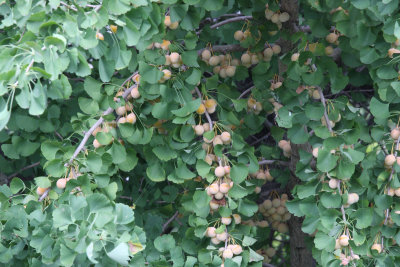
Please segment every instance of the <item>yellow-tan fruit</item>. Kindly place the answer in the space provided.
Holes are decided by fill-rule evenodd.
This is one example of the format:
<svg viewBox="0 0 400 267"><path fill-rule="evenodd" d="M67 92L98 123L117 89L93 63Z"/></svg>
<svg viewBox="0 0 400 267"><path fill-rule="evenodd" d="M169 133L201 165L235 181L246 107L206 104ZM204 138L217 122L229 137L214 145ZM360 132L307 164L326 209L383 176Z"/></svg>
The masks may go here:
<svg viewBox="0 0 400 267"><path fill-rule="evenodd" d="M176 22L172 22L170 26L168 27L173 30L174 30L178 28L179 24L179 23L177 20Z"/></svg>
<svg viewBox="0 0 400 267"><path fill-rule="evenodd" d="M215 66L219 64L220 62L220 57L218 56L213 56L209 59L209 63L211 66Z"/></svg>
<svg viewBox="0 0 400 267"><path fill-rule="evenodd" d="M212 237L214 238L211 238L211 242L216 245L220 243L221 241L216 238L216 237Z"/></svg>
<svg viewBox="0 0 400 267"><path fill-rule="evenodd" d="M212 210L217 210L219 208L219 204L215 202L211 201L210 204L211 211Z"/></svg>
<svg viewBox="0 0 400 267"><path fill-rule="evenodd" d="M226 232L222 232L222 233L216 235L216 238L221 241L225 241L228 237L228 234Z"/></svg>
<svg viewBox="0 0 400 267"><path fill-rule="evenodd" d="M232 218L230 217L222 217L221 219L221 223L227 225L231 224L232 220Z"/></svg>
<svg viewBox="0 0 400 267"><path fill-rule="evenodd" d="M58 179L56 184L57 188L62 189L64 189L66 186L67 179L65 178L61 178L59 179Z"/></svg>
<svg viewBox="0 0 400 267"><path fill-rule="evenodd" d="M328 56L332 55L334 51L333 47L332 46L329 46L325 47L325 54Z"/></svg>
<svg viewBox="0 0 400 267"><path fill-rule="evenodd" d="M231 140L231 136L229 132L226 131L221 133L221 138L224 143L232 141Z"/></svg>
<svg viewBox="0 0 400 267"><path fill-rule="evenodd" d="M390 154L386 156L385 159L385 164L388 166L392 166L396 161L396 159L394 155L392 154Z"/></svg>
<svg viewBox="0 0 400 267"><path fill-rule="evenodd" d="M208 227L206 231L206 236L211 238L216 237L216 228L214 227Z"/></svg>
<svg viewBox="0 0 400 267"><path fill-rule="evenodd" d="M219 190L220 192L225 194L228 193L228 192L230 188L229 184L227 183L221 183L219 187Z"/></svg>
<svg viewBox="0 0 400 267"><path fill-rule="evenodd" d="M235 223L236 224L240 224L241 222L241 216L238 214L234 214L231 216L233 216Z"/></svg>
<svg viewBox="0 0 400 267"><path fill-rule="evenodd" d="M126 109L125 106L119 106L121 107L117 107L116 110L116 114L120 116L124 115L126 113Z"/></svg>
<svg viewBox="0 0 400 267"><path fill-rule="evenodd" d="M43 195L44 193L47 189L48 188L37 187L37 190L36 191L38 195Z"/></svg>
<svg viewBox="0 0 400 267"><path fill-rule="evenodd" d="M104 37L102 33L98 32L96 34L96 39L100 40L104 40Z"/></svg>
<svg viewBox="0 0 400 267"><path fill-rule="evenodd" d="M349 245L349 237L346 235L341 235L339 238L339 242L340 246L344 247Z"/></svg>
<svg viewBox="0 0 400 267"><path fill-rule="evenodd" d="M201 115L202 114L204 114L206 109L204 104L200 104L200 105L196 112Z"/></svg>
<svg viewBox="0 0 400 267"><path fill-rule="evenodd" d="M338 35L334 33L329 33L326 37L326 41L328 41L330 43L335 43L338 39Z"/></svg>
<svg viewBox="0 0 400 267"><path fill-rule="evenodd" d="M293 55L292 53L291 60L292 62L293 60L293 62L298 60L299 56L299 53L294 53Z"/></svg>
<svg viewBox="0 0 400 267"><path fill-rule="evenodd" d="M400 136L400 132L399 128L394 128L391 132L390 134L392 139L397 140Z"/></svg>
<svg viewBox="0 0 400 267"><path fill-rule="evenodd" d="M237 255L241 254L243 250L241 246L237 244L235 245L233 245L231 249L233 253L233 254Z"/></svg>
<svg viewBox="0 0 400 267"><path fill-rule="evenodd" d="M95 140L94 138L93 144L94 148L98 148L102 146L101 145L96 138Z"/></svg>
<svg viewBox="0 0 400 267"><path fill-rule="evenodd" d="M332 189L336 189L338 186L338 180L336 179L330 179L328 185L329 183L329 187Z"/></svg>
<svg viewBox="0 0 400 267"><path fill-rule="evenodd" d="M207 112L210 114L213 114L216 110L216 106L214 106L210 108L207 108Z"/></svg>
<svg viewBox="0 0 400 267"><path fill-rule="evenodd" d="M241 31L239 30L235 32L234 35L234 39L238 41L240 41L244 39L244 33Z"/></svg>
<svg viewBox="0 0 400 267"><path fill-rule="evenodd" d="M272 48L274 54L279 54L281 51L281 47L278 45L274 45Z"/></svg>
<svg viewBox="0 0 400 267"><path fill-rule="evenodd" d="M219 185L216 183L214 183L209 186L209 191L211 194L215 194L219 192Z"/></svg>
<svg viewBox="0 0 400 267"><path fill-rule="evenodd" d="M320 94L318 90L314 90L312 94L313 99L318 100L321 98Z"/></svg>
<svg viewBox="0 0 400 267"><path fill-rule="evenodd" d="M207 49L206 49L202 51L201 55L203 60L208 61L211 57L211 52Z"/></svg>
<svg viewBox="0 0 400 267"><path fill-rule="evenodd" d="M118 28L116 25L110 25L110 28L113 33L116 33Z"/></svg>
<svg viewBox="0 0 400 267"><path fill-rule="evenodd" d="M99 126L99 127L96 128L92 133L93 136L97 136L95 135L103 129Z"/></svg>
<svg viewBox="0 0 400 267"><path fill-rule="evenodd" d="M133 113L129 113L131 114L128 114L126 118L126 122L129 123L134 124L136 121L136 115Z"/></svg>
<svg viewBox="0 0 400 267"><path fill-rule="evenodd" d="M209 99L205 101L204 104L206 108L211 108L217 105L217 103L215 99Z"/></svg>
<svg viewBox="0 0 400 267"><path fill-rule="evenodd" d="M165 16L164 22L165 26L169 27L171 25L171 21L170 16Z"/></svg>
<svg viewBox="0 0 400 267"><path fill-rule="evenodd" d="M215 170L215 172L214 172L217 177L223 177L225 175L225 171L223 166L218 166Z"/></svg>
<svg viewBox="0 0 400 267"><path fill-rule="evenodd" d="M271 16L270 20L274 23L275 23L275 24L279 22L279 14L275 13Z"/></svg>
<svg viewBox="0 0 400 267"><path fill-rule="evenodd" d="M318 157L319 147L314 147L316 148L313 148L312 154L316 159Z"/></svg>
<svg viewBox="0 0 400 267"><path fill-rule="evenodd" d="M131 90L131 94L132 98L136 99L140 97L140 93L137 86L135 87Z"/></svg>
<svg viewBox="0 0 400 267"><path fill-rule="evenodd" d="M280 14L279 17L279 21L283 23L288 21L290 19L290 15L286 12L284 12Z"/></svg>
<svg viewBox="0 0 400 267"><path fill-rule="evenodd" d="M269 47L267 48L263 51L264 57L272 58L271 57L273 56L274 52L272 48Z"/></svg>
<svg viewBox="0 0 400 267"><path fill-rule="evenodd" d="M234 76L236 71L236 67L234 66L228 66L226 69L226 74L228 77L232 77Z"/></svg>
<svg viewBox="0 0 400 267"><path fill-rule="evenodd" d="M180 54L176 52L172 52L170 55L170 59L172 64L177 63L179 63L180 59Z"/></svg>
<svg viewBox="0 0 400 267"><path fill-rule="evenodd" d="M347 195L349 196L348 197L347 204L349 204L350 205L355 203L359 201L359 197L357 193L351 193Z"/></svg>
<svg viewBox="0 0 400 267"><path fill-rule="evenodd" d="M204 131L204 127L201 125L196 125L194 128L195 133L198 137L199 136L203 135Z"/></svg>
<svg viewBox="0 0 400 267"><path fill-rule="evenodd" d="M248 53L244 53L243 55L242 53L241 60L242 64L250 64L251 62L251 57Z"/></svg>
<svg viewBox="0 0 400 267"><path fill-rule="evenodd" d="M231 249L225 249L222 255L222 257L226 259L229 258L229 259L233 257L233 253Z"/></svg>
<svg viewBox="0 0 400 267"><path fill-rule="evenodd" d="M371 250L375 250L379 253L383 252L382 251L382 247L381 244L378 244L376 243L372 245Z"/></svg>
<svg viewBox="0 0 400 267"><path fill-rule="evenodd" d="M127 122L126 118L124 117L122 117L118 119L118 124L123 124Z"/></svg>

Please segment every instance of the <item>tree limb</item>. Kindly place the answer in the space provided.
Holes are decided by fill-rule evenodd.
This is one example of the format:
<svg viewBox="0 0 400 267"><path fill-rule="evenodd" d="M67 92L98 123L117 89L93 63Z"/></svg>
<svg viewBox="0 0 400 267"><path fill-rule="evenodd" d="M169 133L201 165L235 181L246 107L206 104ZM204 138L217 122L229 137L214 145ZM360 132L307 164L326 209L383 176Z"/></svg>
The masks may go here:
<svg viewBox="0 0 400 267"><path fill-rule="evenodd" d="M22 168L16 172L10 175L6 178L8 180L14 177L20 173L31 168L33 168L41 164L39 163L41 162L36 162L34 163L29 165Z"/></svg>
<svg viewBox="0 0 400 267"><path fill-rule="evenodd" d="M162 229L162 234L165 234L167 228L170 223L175 220L175 218L180 214L178 213L180 212L176 211L173 216L169 219L168 220L168 221L163 224Z"/></svg>
<svg viewBox="0 0 400 267"><path fill-rule="evenodd" d="M103 116L105 116L113 112L114 110L113 108L109 107L107 110L102 113L102 117L99 118L96 122L84 135L84 137L71 158L64 166L66 167L70 166L75 159L84 147L94 130L102 124L104 120ZM125 90L122 96L125 100L127 98L131 91L135 86L136 85L134 85ZM134 72L128 79L127 78L121 86L122 87L134 76L138 73ZM115 101L119 102L119 98Z"/></svg>

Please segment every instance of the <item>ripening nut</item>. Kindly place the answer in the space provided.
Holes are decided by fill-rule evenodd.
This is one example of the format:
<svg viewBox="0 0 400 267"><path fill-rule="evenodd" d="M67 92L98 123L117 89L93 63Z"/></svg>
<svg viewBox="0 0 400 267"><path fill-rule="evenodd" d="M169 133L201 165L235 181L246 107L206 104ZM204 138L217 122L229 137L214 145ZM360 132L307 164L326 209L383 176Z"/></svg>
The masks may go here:
<svg viewBox="0 0 400 267"><path fill-rule="evenodd" d="M243 250L241 246L237 244L235 245L233 245L231 249L233 253L233 254L237 255L241 254Z"/></svg>
<svg viewBox="0 0 400 267"><path fill-rule="evenodd" d="M347 204L349 205L353 204L359 201L359 197L357 193L350 193L349 195L348 193L348 197Z"/></svg>
<svg viewBox="0 0 400 267"><path fill-rule="evenodd" d="M325 54L328 56L332 55L334 51L333 47L332 46L329 46L325 47Z"/></svg>
<svg viewBox="0 0 400 267"><path fill-rule="evenodd" d="M400 132L399 128L394 128L391 132L390 134L392 139L397 140L400 136Z"/></svg>
<svg viewBox="0 0 400 267"><path fill-rule="evenodd" d="M56 184L57 188L62 189L64 189L66 186L67 179L65 178L61 178L59 179L58 179Z"/></svg>
<svg viewBox="0 0 400 267"><path fill-rule="evenodd" d="M216 183L214 183L210 185L209 188L209 192L214 195L215 193L216 195L219 191L219 185Z"/></svg>
<svg viewBox="0 0 400 267"><path fill-rule="evenodd" d="M388 56L391 58L393 58L393 55L396 54L400 53L400 50L394 48L390 48L388 51Z"/></svg>
<svg viewBox="0 0 400 267"><path fill-rule="evenodd" d="M204 131L204 129L203 125L196 125L194 128L195 133L198 137L199 136L203 135Z"/></svg>
<svg viewBox="0 0 400 267"><path fill-rule="evenodd" d="M125 117L122 117L118 119L118 124L123 124L127 122Z"/></svg>
<svg viewBox="0 0 400 267"><path fill-rule="evenodd" d="M328 185L329 183L329 187L332 189L336 189L338 187L338 183L339 184L337 179L330 179Z"/></svg>
<svg viewBox="0 0 400 267"><path fill-rule="evenodd" d="M204 61L208 61L211 57L211 53L208 49L204 49L206 50L203 50L201 54L202 58Z"/></svg>
<svg viewBox="0 0 400 267"><path fill-rule="evenodd" d="M222 217L221 219L221 223L227 225L231 224L232 220L232 218L230 217Z"/></svg>
<svg viewBox="0 0 400 267"><path fill-rule="evenodd" d="M225 71L226 71L227 78L228 77L233 77L235 74L236 70L236 66L228 66Z"/></svg>
<svg viewBox="0 0 400 267"><path fill-rule="evenodd" d="M211 201L210 204L210 209L213 210L217 210L219 208L219 204L215 202Z"/></svg>
<svg viewBox="0 0 400 267"><path fill-rule="evenodd" d="M227 165L225 167L224 165L225 174L229 174L231 169L231 167Z"/></svg>
<svg viewBox="0 0 400 267"><path fill-rule="evenodd" d="M390 154L386 156L385 159L385 165L389 166L393 166L393 165L396 161L396 157L392 154Z"/></svg>
<svg viewBox="0 0 400 267"><path fill-rule="evenodd" d="M126 122L131 124L135 124L136 120L136 115L133 113L131 113L127 115L126 118Z"/></svg>
<svg viewBox="0 0 400 267"><path fill-rule="evenodd" d="M211 242L216 245L220 243L222 241L220 240L215 237L213 237L212 239L211 237Z"/></svg>
<svg viewBox="0 0 400 267"><path fill-rule="evenodd" d="M209 64L212 66L215 66L219 64L220 62L220 57L218 56L214 56L216 55L212 56L209 60Z"/></svg>
<svg viewBox="0 0 400 267"><path fill-rule="evenodd" d="M164 75L163 78L165 80L169 80L171 77L171 71L167 69L165 69L163 70L162 71Z"/></svg>
<svg viewBox="0 0 400 267"><path fill-rule="evenodd" d="M375 250L379 253L383 252L382 251L382 247L381 244L378 244L376 243L372 245L371 250Z"/></svg>
<svg viewBox="0 0 400 267"><path fill-rule="evenodd" d="M279 54L281 51L281 47L278 45L274 45L272 48L274 54Z"/></svg>
<svg viewBox="0 0 400 267"><path fill-rule="evenodd" d="M96 138L95 140L94 138L93 144L94 148L98 148L102 146L101 145Z"/></svg>
<svg viewBox="0 0 400 267"><path fill-rule="evenodd" d="M216 238L221 241L225 241L228 237L228 234L225 232L223 232L219 234L216 234Z"/></svg>
<svg viewBox="0 0 400 267"><path fill-rule="evenodd" d="M200 115L204 114L206 110L206 109L204 104L200 104L200 105L196 112Z"/></svg>
<svg viewBox="0 0 400 267"><path fill-rule="evenodd" d="M102 33L98 32L96 34L96 39L100 40L104 40L104 37Z"/></svg>
<svg viewBox="0 0 400 267"><path fill-rule="evenodd" d="M136 99L140 98L140 93L137 86L136 86L131 90L131 94L132 98Z"/></svg>
<svg viewBox="0 0 400 267"><path fill-rule="evenodd" d="M206 236L211 238L216 237L216 228L214 227L208 227L205 234Z"/></svg>
<svg viewBox="0 0 400 267"><path fill-rule="evenodd" d="M179 63L180 59L180 54L176 52L172 52L170 55L170 59L172 64L177 63Z"/></svg>
<svg viewBox="0 0 400 267"><path fill-rule="evenodd" d="M215 99L209 99L205 101L204 104L207 109L209 109L214 107L218 104L217 103Z"/></svg>
<svg viewBox="0 0 400 267"><path fill-rule="evenodd" d="M243 31L239 30L235 32L234 35L234 39L238 41L242 41L244 39L244 35Z"/></svg>
<svg viewBox="0 0 400 267"><path fill-rule="evenodd" d="M221 133L221 138L224 143L227 143L231 141L231 136L229 132L225 131Z"/></svg>
<svg viewBox="0 0 400 267"><path fill-rule="evenodd" d="M286 12L284 12L280 14L279 17L279 21L283 23L288 21L290 19L290 15Z"/></svg>
<svg viewBox="0 0 400 267"><path fill-rule="evenodd" d="M118 28L116 25L110 25L110 30L114 33L116 33Z"/></svg>
<svg viewBox="0 0 400 267"><path fill-rule="evenodd" d="M47 189L48 188L37 187L37 190L36 191L38 195L43 195L44 193Z"/></svg>
<svg viewBox="0 0 400 267"><path fill-rule="evenodd" d="M165 16L164 22L165 26L169 27L171 24L170 16Z"/></svg>
<svg viewBox="0 0 400 267"><path fill-rule="evenodd" d="M339 238L339 242L340 246L344 247L349 245L349 237L346 235L341 235Z"/></svg>
<svg viewBox="0 0 400 267"><path fill-rule="evenodd" d="M337 41L339 36L335 33L329 33L326 37L326 41L330 43L335 43Z"/></svg>
<svg viewBox="0 0 400 267"><path fill-rule="evenodd" d="M215 172L214 172L217 177L223 177L225 174L225 170L223 166L218 166L217 168L216 166Z"/></svg>
<svg viewBox="0 0 400 267"><path fill-rule="evenodd" d="M242 53L241 60L242 64L246 65L251 63L251 57L248 53L244 53L243 55Z"/></svg>
<svg viewBox="0 0 400 267"><path fill-rule="evenodd" d="M126 112L126 107L124 106L119 106L121 107L117 107L115 111L116 111L117 115L121 116L125 114Z"/></svg>
<svg viewBox="0 0 400 267"><path fill-rule="evenodd" d="M275 257L276 251L273 247L269 247L269 248L265 250L265 254L266 253L268 257L272 258L274 255Z"/></svg>
<svg viewBox="0 0 400 267"><path fill-rule="evenodd" d="M230 189L230 185L227 183L221 183L219 187L219 192L220 192L224 194L228 193L229 189Z"/></svg>
<svg viewBox="0 0 400 267"><path fill-rule="evenodd" d="M319 147L315 147L314 149L313 147L312 154L316 159L318 157Z"/></svg>
<svg viewBox="0 0 400 267"><path fill-rule="evenodd" d="M240 224L241 222L241 216L238 214L233 214L232 217L234 218L235 224Z"/></svg>
<svg viewBox="0 0 400 267"><path fill-rule="evenodd" d="M293 62L298 60L300 54L298 53L294 53L293 55L292 53L291 60L292 62L293 60Z"/></svg>
<svg viewBox="0 0 400 267"><path fill-rule="evenodd" d="M233 257L233 253L231 249L225 249L222 255L222 257L226 259L226 258L230 258L229 259Z"/></svg>

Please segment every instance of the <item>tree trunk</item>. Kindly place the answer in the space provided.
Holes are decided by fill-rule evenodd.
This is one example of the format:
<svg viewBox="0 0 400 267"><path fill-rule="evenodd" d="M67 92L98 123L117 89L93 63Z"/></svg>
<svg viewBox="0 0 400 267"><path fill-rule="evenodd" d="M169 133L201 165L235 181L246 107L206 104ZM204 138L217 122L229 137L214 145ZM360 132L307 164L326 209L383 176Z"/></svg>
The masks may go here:
<svg viewBox="0 0 400 267"><path fill-rule="evenodd" d="M306 235L301 229L303 218L292 215L291 219L288 221L290 240L290 258L291 266L301 267L305 266L310 267L315 266L315 262L312 256L311 252L307 247L305 241ZM292 150L290 166L289 167L291 173L291 177L289 182L287 186L288 191L291 191L295 185L300 183L300 181L295 175L296 165L300 158L299 155L299 150L303 150L311 152L311 147L308 143L303 145L291 145Z"/></svg>

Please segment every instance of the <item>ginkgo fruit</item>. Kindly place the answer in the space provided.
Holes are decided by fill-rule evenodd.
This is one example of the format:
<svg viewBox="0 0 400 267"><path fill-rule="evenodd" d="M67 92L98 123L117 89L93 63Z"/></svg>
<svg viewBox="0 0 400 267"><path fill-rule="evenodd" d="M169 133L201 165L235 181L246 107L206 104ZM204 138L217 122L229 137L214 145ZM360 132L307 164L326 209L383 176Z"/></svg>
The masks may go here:
<svg viewBox="0 0 400 267"><path fill-rule="evenodd" d="M250 64L251 62L251 57L248 53L244 53L243 55L242 53L241 60L242 64L247 65L245 64Z"/></svg>
<svg viewBox="0 0 400 267"><path fill-rule="evenodd" d="M214 227L208 227L206 231L206 236L210 237L211 238L216 237L216 228Z"/></svg>
<svg viewBox="0 0 400 267"><path fill-rule="evenodd" d="M126 119L126 117L120 117L118 120L118 124L123 124L127 122Z"/></svg>
<svg viewBox="0 0 400 267"><path fill-rule="evenodd" d="M131 94L132 98L136 99L140 98L140 93L137 86L136 86L131 90Z"/></svg>
<svg viewBox="0 0 400 267"><path fill-rule="evenodd" d="M221 219L221 223L227 225L231 224L232 220L232 218L230 217L222 217Z"/></svg>
<svg viewBox="0 0 400 267"><path fill-rule="evenodd" d="M293 62L298 60L300 54L298 53L294 53L293 55L292 53L291 60L292 62L293 60Z"/></svg>
<svg viewBox="0 0 400 267"><path fill-rule="evenodd" d="M241 222L241 216L238 214L233 214L232 216L235 222L235 224L240 224Z"/></svg>
<svg viewBox="0 0 400 267"><path fill-rule="evenodd" d="M43 195L48 188L37 187L36 193L39 195Z"/></svg>
<svg viewBox="0 0 400 267"><path fill-rule="evenodd" d="M234 39L238 41L240 41L244 39L244 35L243 31L238 30L238 32L237 30L234 34Z"/></svg>
<svg viewBox="0 0 400 267"><path fill-rule="evenodd" d="M332 189L336 189L338 186L338 180L336 179L330 179L328 185L329 183L329 187Z"/></svg>
<svg viewBox="0 0 400 267"><path fill-rule="evenodd" d="M57 188L62 189L64 189L66 186L67 179L65 178L61 178L59 179L58 179L56 184Z"/></svg>
<svg viewBox="0 0 400 267"><path fill-rule="evenodd" d="M214 183L209 186L209 191L211 194L215 194L219 192L219 185L216 183Z"/></svg>
<svg viewBox="0 0 400 267"><path fill-rule="evenodd" d="M129 113L126 117L126 122L133 124L136 122L136 117L135 113Z"/></svg>
<svg viewBox="0 0 400 267"><path fill-rule="evenodd" d="M96 34L96 39L100 40L104 40L104 37L102 33L98 32Z"/></svg>
<svg viewBox="0 0 400 267"><path fill-rule="evenodd" d="M233 257L233 253L231 249L225 249L222 255L224 259L225 257L225 259L229 258L229 259Z"/></svg>
<svg viewBox="0 0 400 267"><path fill-rule="evenodd" d="M396 140L399 139L400 135L400 131L399 128L394 128L393 131L392 129L390 134L392 139Z"/></svg>
<svg viewBox="0 0 400 267"><path fill-rule="evenodd" d="M211 57L211 52L207 49L206 49L202 51L201 56L203 60L208 61Z"/></svg>
<svg viewBox="0 0 400 267"><path fill-rule="evenodd" d="M279 17L279 21L283 23L288 21L290 19L290 15L286 12L284 12L280 14Z"/></svg>
<svg viewBox="0 0 400 267"><path fill-rule="evenodd" d="M179 63L180 59L180 54L176 52L172 52L170 55L171 64L172 63Z"/></svg>
<svg viewBox="0 0 400 267"><path fill-rule="evenodd" d="M218 166L215 170L214 172L217 177L223 177L225 175L225 171L223 166Z"/></svg>
<svg viewBox="0 0 400 267"><path fill-rule="evenodd" d="M225 232L223 232L218 234L217 233L216 238L221 241L225 241L228 237L228 234Z"/></svg>
<svg viewBox="0 0 400 267"><path fill-rule="evenodd" d="M279 54L281 51L281 47L278 45L274 45L273 47L272 45L272 50L274 54Z"/></svg>
<svg viewBox="0 0 400 267"><path fill-rule="evenodd" d="M110 25L110 30L114 33L116 33L118 28L116 25Z"/></svg>
<svg viewBox="0 0 400 267"><path fill-rule="evenodd" d="M213 237L212 239L211 237L211 242L216 245L220 243L222 241L220 240L215 237Z"/></svg>
<svg viewBox="0 0 400 267"><path fill-rule="evenodd" d="M211 56L209 60L209 64L212 66L215 66L219 64L220 62L220 57L218 56L213 55L215 56Z"/></svg>
<svg viewBox="0 0 400 267"><path fill-rule="evenodd" d="M93 144L94 148L98 148L102 146L101 145L97 139L94 139Z"/></svg>
<svg viewBox="0 0 400 267"><path fill-rule="evenodd" d="M201 125L196 125L194 128L195 133L198 137L199 136L203 135L204 131L204 127Z"/></svg>
<svg viewBox="0 0 400 267"><path fill-rule="evenodd" d="M231 170L231 167L227 165L225 167L224 165L225 174L229 174Z"/></svg>
<svg viewBox="0 0 400 267"><path fill-rule="evenodd" d="M339 238L339 242L340 246L344 247L349 245L349 237L346 235L341 235Z"/></svg>
<svg viewBox="0 0 400 267"><path fill-rule="evenodd" d="M225 183L221 183L219 187L219 190L220 192L225 194L228 193L228 192L230 188L229 184Z"/></svg>
<svg viewBox="0 0 400 267"><path fill-rule="evenodd" d="M204 104L200 104L199 108L195 111L199 114L200 114L200 115L205 113L206 109Z"/></svg>
<svg viewBox="0 0 400 267"><path fill-rule="evenodd" d="M243 250L241 246L237 244L235 245L233 245L231 249L233 253L233 254L237 255L241 254Z"/></svg>
<svg viewBox="0 0 400 267"><path fill-rule="evenodd" d="M392 166L396 161L396 157L392 154L390 154L386 156L385 159L385 164L388 166Z"/></svg>
<svg viewBox="0 0 400 267"><path fill-rule="evenodd" d="M376 243L371 246L371 250L375 250L379 253L383 252L382 251L382 247L381 244Z"/></svg>
<svg viewBox="0 0 400 267"><path fill-rule="evenodd" d="M228 77L232 77L234 76L236 71L236 67L234 66L228 66L226 69L226 74Z"/></svg>
<svg viewBox="0 0 400 267"><path fill-rule="evenodd" d="M121 116L125 114L126 112L126 107L124 106L119 106L121 107L117 107L116 110L115 109L117 115Z"/></svg>
<svg viewBox="0 0 400 267"><path fill-rule="evenodd" d="M330 43L335 43L338 39L338 35L335 33L329 33L326 37L326 41L328 41Z"/></svg>
<svg viewBox="0 0 400 267"><path fill-rule="evenodd" d="M355 203L359 201L359 197L357 193L352 193L348 194L348 199L347 204L349 204L350 205Z"/></svg>
<svg viewBox="0 0 400 267"><path fill-rule="evenodd" d="M170 16L165 16L164 23L165 26L169 27L171 25L171 21Z"/></svg>

